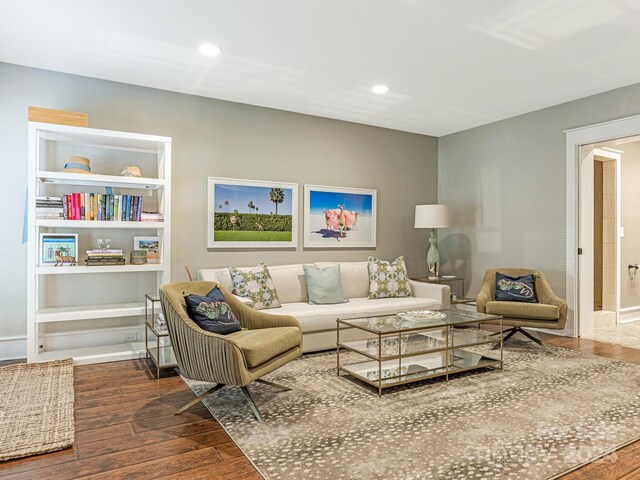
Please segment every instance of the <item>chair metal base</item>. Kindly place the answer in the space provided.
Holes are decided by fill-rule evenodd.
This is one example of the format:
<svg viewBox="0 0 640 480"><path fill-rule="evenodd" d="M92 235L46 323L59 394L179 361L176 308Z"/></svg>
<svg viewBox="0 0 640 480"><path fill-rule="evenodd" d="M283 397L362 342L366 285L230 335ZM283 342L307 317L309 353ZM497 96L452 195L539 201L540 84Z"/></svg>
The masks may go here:
<svg viewBox="0 0 640 480"><path fill-rule="evenodd" d="M515 326L507 330L504 330L500 332L496 332L490 335L495 335L502 334L506 333L502 340L503 345L505 343L518 332L522 334L531 340L535 343L542 346L543 345L542 341L535 337L521 327ZM492 350L497 350L500 346L500 341L492 347Z"/></svg>
<svg viewBox="0 0 640 480"><path fill-rule="evenodd" d="M201 395L192 400L174 412L174 415L179 415L197 403L204 400L218 390L226 386L223 384L216 384L216 385ZM262 422L263 420L258 408L249 391L246 386L241 386L241 390L255 417L258 422ZM291 388L272 382L267 381L259 378L256 382L271 386L286 391L291 391Z"/></svg>

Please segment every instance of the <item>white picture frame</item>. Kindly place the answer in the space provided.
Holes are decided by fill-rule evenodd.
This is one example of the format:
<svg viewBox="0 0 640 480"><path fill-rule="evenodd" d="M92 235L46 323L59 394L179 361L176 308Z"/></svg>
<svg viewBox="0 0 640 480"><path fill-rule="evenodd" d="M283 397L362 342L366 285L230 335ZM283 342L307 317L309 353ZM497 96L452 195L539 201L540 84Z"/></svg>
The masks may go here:
<svg viewBox="0 0 640 480"><path fill-rule="evenodd" d="M377 190L371 189L329 186L314 185L304 184L304 208L303 247L308 248L376 248Z"/></svg>
<svg viewBox="0 0 640 480"><path fill-rule="evenodd" d="M161 263L162 255L162 241L160 236L134 236L133 246L133 250L145 250L147 253L147 263L152 264L157 264Z"/></svg>
<svg viewBox="0 0 640 480"><path fill-rule="evenodd" d="M298 243L298 184L294 183L217 177L207 177L207 249L245 249L296 248ZM281 195L281 202L273 201L272 191L278 189ZM286 228L278 230L281 225Z"/></svg>
<svg viewBox="0 0 640 480"><path fill-rule="evenodd" d="M65 248L64 256L73 256L77 264L79 260L78 255L78 233L40 233L39 254L39 265L43 266L56 264L55 251L59 248Z"/></svg>

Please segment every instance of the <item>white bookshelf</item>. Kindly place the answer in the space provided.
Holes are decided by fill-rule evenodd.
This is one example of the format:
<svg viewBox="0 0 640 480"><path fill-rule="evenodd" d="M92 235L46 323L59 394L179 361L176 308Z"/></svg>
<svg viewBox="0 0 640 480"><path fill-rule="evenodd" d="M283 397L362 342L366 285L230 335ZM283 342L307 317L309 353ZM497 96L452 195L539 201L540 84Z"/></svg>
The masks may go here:
<svg viewBox="0 0 640 480"><path fill-rule="evenodd" d="M160 285L170 281L171 223L171 138L144 134L29 122L28 180L27 353L29 363L71 357L78 363L96 363L144 357L143 331L144 327L144 293L155 293ZM114 194L142 195L144 209L150 203L163 214L163 222L65 220L36 218L36 196L59 196L74 192L105 193L105 187L111 187ZM40 233L79 233L77 266L62 266L40 265ZM117 238L112 247L125 249L126 265L90 266L84 265L84 252L95 247L95 238ZM161 259L157 264L130 265L128 254L133 244L133 236L158 236L161 241ZM64 172L63 167L70 155L80 155L91 159L91 169L99 173L91 175ZM118 176L123 165L138 165L145 176L141 178ZM141 286L154 292L139 292Z"/></svg>

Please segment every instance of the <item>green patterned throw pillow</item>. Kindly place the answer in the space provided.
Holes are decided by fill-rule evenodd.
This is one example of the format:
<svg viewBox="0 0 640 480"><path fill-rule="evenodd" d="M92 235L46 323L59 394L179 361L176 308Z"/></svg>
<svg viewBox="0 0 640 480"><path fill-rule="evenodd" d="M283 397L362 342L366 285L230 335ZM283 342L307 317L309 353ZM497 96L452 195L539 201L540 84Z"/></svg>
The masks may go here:
<svg viewBox="0 0 640 480"><path fill-rule="evenodd" d="M274 284L267 267L263 262L257 266L252 268L247 271L242 271L234 267L229 267L229 270L233 285L233 293L241 297L249 297L254 303L254 308L257 310L261 309L276 308L281 306Z"/></svg>
<svg viewBox="0 0 640 480"><path fill-rule="evenodd" d="M384 261L378 259L372 256L368 257L368 266L370 286L369 299L412 297L410 285L404 258L401 256L392 262Z"/></svg>

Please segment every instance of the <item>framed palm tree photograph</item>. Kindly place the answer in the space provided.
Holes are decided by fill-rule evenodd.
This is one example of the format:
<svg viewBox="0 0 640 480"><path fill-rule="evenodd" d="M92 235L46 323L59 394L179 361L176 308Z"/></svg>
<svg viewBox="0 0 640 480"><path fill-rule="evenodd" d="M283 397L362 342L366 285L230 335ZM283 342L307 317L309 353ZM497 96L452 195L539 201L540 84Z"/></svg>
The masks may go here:
<svg viewBox="0 0 640 480"><path fill-rule="evenodd" d="M207 248L293 248L297 247L298 227L297 215L298 201L298 185L294 183L273 182L269 181L208 177L207 240Z"/></svg>

